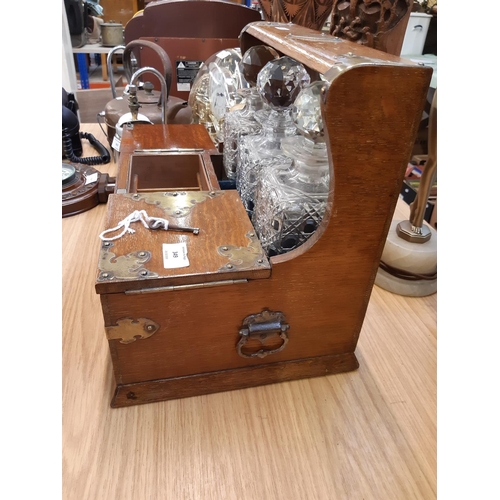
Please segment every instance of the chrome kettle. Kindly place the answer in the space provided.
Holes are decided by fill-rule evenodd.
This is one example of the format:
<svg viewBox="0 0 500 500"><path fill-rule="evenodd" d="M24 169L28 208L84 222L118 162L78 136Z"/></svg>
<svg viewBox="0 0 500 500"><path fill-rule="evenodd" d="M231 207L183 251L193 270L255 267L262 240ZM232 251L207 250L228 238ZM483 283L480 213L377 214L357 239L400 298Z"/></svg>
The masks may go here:
<svg viewBox="0 0 500 500"><path fill-rule="evenodd" d="M130 42L125 46L116 46L108 53L107 64L113 99L107 103L104 110L100 114L106 125L106 135L111 148L117 150L114 138L118 123L122 126L128 120L121 117L132 112L129 106L129 86L134 84L134 99L139 105L141 121L148 121L155 124L165 123L174 124L191 124L192 116L191 109L186 101L174 96L168 96L168 91L170 87L172 78L172 67L170 59L164 49L155 43L145 40L135 40ZM134 74L132 60L134 48L149 48L155 51L160 58L163 68L163 73L152 67L139 68ZM112 57L118 50L123 50L123 64L128 84L122 96L117 97L112 66ZM165 95L155 90L153 84L147 81L143 83L138 80L146 72L153 73L159 79L163 91L163 84L165 84Z"/></svg>
<svg viewBox="0 0 500 500"><path fill-rule="evenodd" d="M123 127L137 123L153 124L152 119L143 114L139 113L139 109L143 107L138 98L138 86L139 78L145 73L152 73L160 80L161 86L161 93L158 105L160 108L160 124L167 124L167 86L162 74L154 68L150 67L145 67L138 70L133 74L128 87L128 93L127 104L130 111L121 115L115 126L115 132L112 140L111 147L116 161L118 158L120 149ZM146 82L144 86L148 84L152 87L152 83ZM152 93L151 88L148 93ZM156 119L156 115L152 118Z"/></svg>

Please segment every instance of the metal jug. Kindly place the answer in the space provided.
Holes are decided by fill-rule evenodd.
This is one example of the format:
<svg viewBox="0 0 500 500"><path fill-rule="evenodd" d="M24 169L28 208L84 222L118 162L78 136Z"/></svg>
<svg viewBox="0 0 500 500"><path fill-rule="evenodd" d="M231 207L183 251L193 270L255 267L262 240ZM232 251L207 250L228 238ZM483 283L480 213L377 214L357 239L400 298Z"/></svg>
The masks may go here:
<svg viewBox="0 0 500 500"><path fill-rule="evenodd" d="M122 24L111 21L107 23L103 23L100 25L101 31L101 45L105 47L114 47L124 43L124 28Z"/></svg>

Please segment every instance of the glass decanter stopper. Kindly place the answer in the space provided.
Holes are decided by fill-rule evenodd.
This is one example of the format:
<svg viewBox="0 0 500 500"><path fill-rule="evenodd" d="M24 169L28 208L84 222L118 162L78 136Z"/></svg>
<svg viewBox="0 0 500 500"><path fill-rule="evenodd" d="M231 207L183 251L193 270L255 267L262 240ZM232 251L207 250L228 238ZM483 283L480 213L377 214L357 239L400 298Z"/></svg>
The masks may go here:
<svg viewBox="0 0 500 500"><path fill-rule="evenodd" d="M256 199L252 221L263 248L269 256L285 253L302 245L314 232L320 224L326 209L330 187L329 161L325 142L320 103L322 91L327 86L323 81L317 81L302 90L294 103L292 110L292 116L301 136L284 138L281 143L282 152L291 161L263 171Z"/></svg>
<svg viewBox="0 0 500 500"><path fill-rule="evenodd" d="M233 108L225 115L223 127L223 162L226 174L229 179L236 179L236 172L238 165L238 145L241 137L250 134L255 134L260 131L261 125L255 118L255 112L263 109L266 105L256 87L258 72L270 61L279 58L279 54L271 47L263 45L257 45L247 50L243 56L240 64L242 73L250 87L237 91L242 98L242 102Z"/></svg>
<svg viewBox="0 0 500 500"><path fill-rule="evenodd" d="M256 87L268 107L255 113L255 118L261 125L261 131L254 135L248 135L241 137L238 149L238 166L236 174L236 187L249 216L252 216L256 189L259 181L261 170L270 168L275 165L292 161L281 152L281 142L285 137L297 135L297 129L292 119L291 112L291 106L301 89L310 82L310 77L303 65L290 57L284 56L272 61L268 62L258 74Z"/></svg>

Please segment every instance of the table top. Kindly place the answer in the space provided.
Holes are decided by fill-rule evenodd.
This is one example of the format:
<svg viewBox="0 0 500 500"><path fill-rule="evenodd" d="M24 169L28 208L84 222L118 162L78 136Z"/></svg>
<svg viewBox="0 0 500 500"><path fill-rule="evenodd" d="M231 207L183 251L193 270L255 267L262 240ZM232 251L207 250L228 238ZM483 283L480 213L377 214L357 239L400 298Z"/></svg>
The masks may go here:
<svg viewBox="0 0 500 500"><path fill-rule="evenodd" d="M420 298L401 297L374 286L356 352L361 367L353 372L210 395L118 409L109 408L113 387L113 375L99 298L93 289L100 243L98 236L103 229L107 206L102 204L87 212L62 220L63 338L63 499L68 500L143 500L225 499L250 500L386 500L436 499L436 437L436 295ZM107 146L104 135L97 124L81 124L81 130L92 134ZM408 206L399 200L394 218L408 218ZM112 163L95 168L115 176L117 167ZM84 139L84 156L95 156L95 152Z"/></svg>
<svg viewBox="0 0 500 500"><path fill-rule="evenodd" d="M77 47L72 47L72 52L77 54L78 53L86 53L105 54L109 53L114 47L110 46L103 46L98 43L96 44L87 44L81 47L75 48Z"/></svg>

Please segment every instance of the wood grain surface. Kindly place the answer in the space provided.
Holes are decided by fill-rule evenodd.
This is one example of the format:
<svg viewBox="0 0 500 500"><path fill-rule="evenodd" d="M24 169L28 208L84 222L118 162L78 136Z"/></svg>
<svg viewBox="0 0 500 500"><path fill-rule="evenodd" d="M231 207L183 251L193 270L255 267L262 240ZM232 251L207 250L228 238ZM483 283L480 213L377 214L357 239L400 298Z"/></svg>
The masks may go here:
<svg viewBox="0 0 500 500"><path fill-rule="evenodd" d="M124 167L117 171L116 185L117 189L129 189L129 164L131 156L137 148L146 149L157 148L159 144L163 144L166 149L186 148L185 144L190 144L190 148L206 150L209 153L216 153L215 147L206 129L203 125L190 125L174 124L167 127L157 127L151 126L138 128L145 129L145 133L141 137L141 143L134 142L133 135L126 130L124 131L122 141L120 148L121 154L121 163ZM215 180L209 170L213 169L207 167L205 174L213 185L209 187L218 188L218 183L216 178ZM203 160L209 163L210 159L209 157Z"/></svg>
<svg viewBox="0 0 500 500"><path fill-rule="evenodd" d="M103 230L107 207L101 204L90 211L62 220L63 248L63 499L68 500L213 500L331 500L342 499L387 500L436 499L436 295L423 298L405 298L374 287L356 351L360 367L353 372L210 395L117 409L110 408L114 382L99 297L95 292L94 283L99 251L99 233ZM106 143L98 124L82 124L81 129ZM408 207L399 200L394 217L401 219L408 218ZM116 165L98 166L101 172L116 173ZM96 154L85 143L84 156Z"/></svg>

